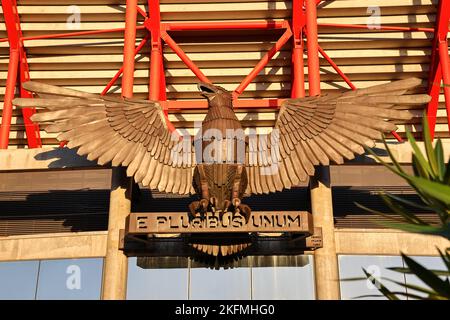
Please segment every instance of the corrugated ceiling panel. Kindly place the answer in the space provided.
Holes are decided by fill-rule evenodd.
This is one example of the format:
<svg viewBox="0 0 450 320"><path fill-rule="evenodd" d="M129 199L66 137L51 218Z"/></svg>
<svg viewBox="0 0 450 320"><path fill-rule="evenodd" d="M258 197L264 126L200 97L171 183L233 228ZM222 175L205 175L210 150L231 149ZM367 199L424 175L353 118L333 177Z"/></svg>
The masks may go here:
<svg viewBox="0 0 450 320"><path fill-rule="evenodd" d="M381 32L376 30L342 29L321 26L319 30L319 42L329 55L359 88L413 76L427 79L432 34L421 32ZM112 33L100 35L72 38L25 41L32 79L92 92L100 93L109 80L121 66L123 45L122 33ZM210 79L228 89L233 90L263 55L280 36L280 31L254 31L190 32L171 32L172 36ZM18 0L19 10L24 36L110 28L119 28L124 26L125 1L113 0ZM276 20L289 19L291 14L291 1L267 0L224 1L220 0L161 0L161 12L163 21L199 21L271 19ZM437 0L375 0L370 2L370 6L379 6L381 15L379 22L383 25L433 27ZM290 42L273 59L243 94L242 98L276 98L289 96L291 76L290 65ZM168 99L200 99L196 86L196 78L169 48L164 46ZM318 23L367 24L371 14L366 2L349 0L345 1L325 1L319 6ZM146 98L148 93L149 59L147 46L137 58L134 90L136 98ZM348 87L325 61L321 58L322 90L344 90ZM239 113L239 119L251 119L243 125L255 125L264 130L273 125L276 115L273 111ZM20 147L26 143L20 112L15 110L11 135L11 147ZM8 62L8 43L0 43L0 100L4 93ZM170 119L179 127L192 128L194 120L202 120L204 113L172 114ZM442 97L438 113L437 136L449 137ZM66 22L74 10L72 5L76 5L81 14L79 29L71 30ZM417 117L411 121L413 131L421 131L420 120L422 110L413 110ZM56 145L55 136L42 132L43 144ZM0 37L6 37L5 25L0 21ZM120 94L120 82L110 90L112 94ZM138 41L144 36L144 31L138 31ZM139 1L141 8L145 9L145 1ZM399 132L404 131L404 125L400 124Z"/></svg>

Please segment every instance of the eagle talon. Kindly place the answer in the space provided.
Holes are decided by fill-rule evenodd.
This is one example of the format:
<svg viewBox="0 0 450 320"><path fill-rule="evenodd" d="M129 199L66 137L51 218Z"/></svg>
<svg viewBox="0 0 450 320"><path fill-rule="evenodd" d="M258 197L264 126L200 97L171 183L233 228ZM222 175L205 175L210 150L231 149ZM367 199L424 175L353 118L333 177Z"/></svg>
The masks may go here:
<svg viewBox="0 0 450 320"><path fill-rule="evenodd" d="M200 207L203 212L207 212L209 204L208 200L204 199L201 199L200 202Z"/></svg>
<svg viewBox="0 0 450 320"><path fill-rule="evenodd" d="M214 213L216 211L218 202L216 197L211 197L210 200L211 209Z"/></svg>
<svg viewBox="0 0 450 320"><path fill-rule="evenodd" d="M191 216L191 218L194 218L200 215L199 211L200 207L200 202L198 201L194 201L189 204L189 209Z"/></svg>
<svg viewBox="0 0 450 320"><path fill-rule="evenodd" d="M240 204L235 210L235 213L238 213L244 217L246 221L246 223L248 223L251 215L251 210L249 206L244 204Z"/></svg>
<svg viewBox="0 0 450 320"><path fill-rule="evenodd" d="M221 219L223 215L227 212L228 212L229 209L231 205L231 202L228 200L224 200L223 203L221 213Z"/></svg>

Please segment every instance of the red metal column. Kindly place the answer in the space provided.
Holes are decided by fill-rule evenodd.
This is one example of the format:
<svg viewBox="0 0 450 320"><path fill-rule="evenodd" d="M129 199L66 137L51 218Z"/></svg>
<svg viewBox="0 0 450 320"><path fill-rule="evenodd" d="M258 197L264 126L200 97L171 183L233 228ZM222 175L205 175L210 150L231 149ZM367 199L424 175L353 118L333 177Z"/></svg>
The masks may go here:
<svg viewBox="0 0 450 320"><path fill-rule="evenodd" d="M122 66L114 76L108 83L102 92L101 95L106 95L111 87L113 86L123 73L124 67ZM143 38L143 39L140 43L135 49L134 55L135 53L135 55L139 53L139 52L148 41L148 36L147 36Z"/></svg>
<svg viewBox="0 0 450 320"><path fill-rule="evenodd" d="M447 117L447 122L450 132L450 66L448 46L448 40L446 39L443 41L439 41L439 54L441 61L441 68L443 84L443 88L445 100L446 109Z"/></svg>
<svg viewBox="0 0 450 320"><path fill-rule="evenodd" d="M163 62L163 56L161 40L160 19L160 5L159 0L148 0L149 15L150 19L146 21L151 34L151 57L150 74L149 97L150 100L166 100L165 82L165 78Z"/></svg>
<svg viewBox="0 0 450 320"><path fill-rule="evenodd" d="M240 84L234 91L233 94L234 98L241 94L245 89L262 70L276 53L278 52L289 39L293 35L289 25L287 25L286 30L283 34L270 50L266 53L248 75L244 79Z"/></svg>
<svg viewBox="0 0 450 320"><path fill-rule="evenodd" d="M122 96L128 98L132 98L133 94L134 73L135 69L135 47L136 35L137 13L137 0L127 0L126 11L125 31L124 36L123 66L122 87Z"/></svg>
<svg viewBox="0 0 450 320"><path fill-rule="evenodd" d="M292 7L292 27L293 37L292 60L292 77L291 98L299 98L305 96L304 71L304 62L303 55L304 51L303 42L303 31L306 23L306 19L305 14L303 8L303 0L293 0Z"/></svg>
<svg viewBox="0 0 450 320"><path fill-rule="evenodd" d="M29 92L23 89L21 85L22 83L30 80L28 66L25 52L21 42L22 32L20 28L20 22L16 4L16 0L2 0L3 13L10 46L10 57L4 101L4 106L2 119L2 123L0 131L0 148L5 149L8 147L12 113L12 99L14 98L18 72L20 75L20 97L32 98L32 96ZM29 119L35 112L34 108L23 108L22 112L28 145L31 148L41 147L41 143L39 127Z"/></svg>
<svg viewBox="0 0 450 320"><path fill-rule="evenodd" d="M447 113L447 117L450 129L450 102L449 81L448 76L450 73L448 60L448 37L447 37L450 18L450 0L440 0L436 18L436 23L430 66L430 72L428 80L429 84L428 93L431 97L431 101L428 103L427 114L430 130L431 137L434 138L437 112L439 104L439 99L441 82L445 73L447 80L444 79L444 90Z"/></svg>
<svg viewBox="0 0 450 320"><path fill-rule="evenodd" d="M352 83L350 79L343 73L337 65L326 53L319 45L318 47L319 51L321 54L333 68L341 77L349 86L352 90L356 90L356 88Z"/></svg>
<svg viewBox="0 0 450 320"><path fill-rule="evenodd" d="M0 129L0 149L8 149L10 129L12 116L12 108L13 110L12 102L15 93L17 78L19 59L19 52L14 49L10 49L10 53L6 86L4 99L4 103L2 115L2 121Z"/></svg>
<svg viewBox="0 0 450 320"><path fill-rule="evenodd" d="M308 65L309 94L311 96L320 95L320 68L318 50L318 43L317 20L317 0L305 0L306 8L306 29L307 43Z"/></svg>
<svg viewBox="0 0 450 320"><path fill-rule="evenodd" d="M185 64L197 77L200 81L208 83L212 83L195 64L178 45L168 34L165 30L161 33L161 36L164 41L178 56Z"/></svg>
<svg viewBox="0 0 450 320"><path fill-rule="evenodd" d="M149 30L151 35L150 79L149 86L149 100L154 100L163 101L167 100L166 91L166 85L164 64L162 43L161 40L161 29L160 6L159 0L148 0L149 15L150 19L146 20L146 26ZM166 123L170 131L175 131L175 128L168 118L168 110L167 105L163 105L164 112L166 119Z"/></svg>

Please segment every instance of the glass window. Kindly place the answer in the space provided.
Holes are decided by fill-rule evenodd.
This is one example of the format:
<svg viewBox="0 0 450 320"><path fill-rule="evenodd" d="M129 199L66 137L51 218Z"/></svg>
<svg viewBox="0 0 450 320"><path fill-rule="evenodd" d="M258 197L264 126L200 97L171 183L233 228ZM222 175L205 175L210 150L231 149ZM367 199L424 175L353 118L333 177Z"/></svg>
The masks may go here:
<svg viewBox="0 0 450 320"><path fill-rule="evenodd" d="M277 266L277 263L274 263L274 267L252 267L252 298L254 299L301 300L311 300L315 299L314 285L313 260L313 256L305 255L298 257L303 263L293 266Z"/></svg>
<svg viewBox="0 0 450 320"><path fill-rule="evenodd" d="M14 262L0 262L0 300L13 300L17 299L26 300L31 300L35 299L39 265L39 261L18 261Z"/></svg>
<svg viewBox="0 0 450 320"><path fill-rule="evenodd" d="M359 277L365 277L362 268L372 274L377 278L388 278L397 281L403 282L406 280L402 274L386 269L390 267L403 267L402 257L398 256L373 256L351 255L341 255L339 258L339 262L341 295L341 299L387 299L383 296L377 297L372 297L372 295L382 295L373 284L368 280L348 281L344 281L344 279ZM391 291L406 292L403 288L390 282L383 281ZM370 297L357 297L371 295Z"/></svg>
<svg viewBox="0 0 450 320"><path fill-rule="evenodd" d="M92 258L88 259L75 259L53 260L47 260L41 261L37 294L37 299L59 299L63 300L82 299L91 300L100 299L102 278L103 258Z"/></svg>
<svg viewBox="0 0 450 320"><path fill-rule="evenodd" d="M127 299L130 300L138 299L145 300L157 300L161 299L180 300L184 300L188 299L188 277L187 258L186 261L186 268L153 268L145 269L143 265L138 267L138 258L128 258L128 272Z"/></svg>
<svg viewBox="0 0 450 320"><path fill-rule="evenodd" d="M205 268L192 268L190 272L190 299L226 300L232 300L251 299L251 269L247 267L241 267L243 268L223 269L216 270Z"/></svg>
<svg viewBox="0 0 450 320"><path fill-rule="evenodd" d="M447 269L441 257L425 256L408 256L412 259L426 268L430 270L447 270ZM419 286L426 288L430 288L422 282L418 277L412 274L406 274L406 283ZM427 295L414 290L408 290L408 294L409 293L425 297ZM406 263L404 266L407 267ZM446 277L441 277L444 279Z"/></svg>

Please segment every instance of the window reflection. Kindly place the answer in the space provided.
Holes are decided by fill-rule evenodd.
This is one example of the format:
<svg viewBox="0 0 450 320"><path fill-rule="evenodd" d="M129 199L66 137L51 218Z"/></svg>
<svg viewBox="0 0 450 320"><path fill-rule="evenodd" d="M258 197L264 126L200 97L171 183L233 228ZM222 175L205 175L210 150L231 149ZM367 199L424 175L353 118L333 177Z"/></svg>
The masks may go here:
<svg viewBox="0 0 450 320"><path fill-rule="evenodd" d="M251 299L251 268L242 268L213 270L205 268L191 268L190 299L230 300Z"/></svg>
<svg viewBox="0 0 450 320"><path fill-rule="evenodd" d="M430 270L448 270L444 263L441 257L423 256L408 256L418 263ZM426 285L416 276L412 274L405 274L406 280L408 284L420 286L426 288L430 288ZM416 295L423 297L427 297L427 294L421 293L415 290L408 290L408 293ZM440 278L445 279L445 275ZM404 267L407 267L406 263Z"/></svg>
<svg viewBox="0 0 450 320"><path fill-rule="evenodd" d="M300 255L298 256L262 256L248 257L238 260L227 269L210 269L200 262L178 257L167 257L129 258L127 295L127 299L172 299L177 300L194 299L228 300L253 299L315 299L314 287L313 260L313 255Z"/></svg>
<svg viewBox="0 0 450 320"><path fill-rule="evenodd" d="M162 299L179 300L184 300L188 299L188 276L187 259L184 260L184 264L185 268L155 268L140 261L139 266L138 263L137 258L129 258L128 271L127 298L129 300L139 299L146 300L158 300Z"/></svg>
<svg viewBox="0 0 450 320"><path fill-rule="evenodd" d="M78 299L93 300L100 299L102 276L103 258L95 258L93 259L77 259L49 260L41 261L37 294L37 299L52 299L71 300Z"/></svg>
<svg viewBox="0 0 450 320"><path fill-rule="evenodd" d="M363 268L377 278L388 278L396 281L403 282L405 281L403 274L389 270L386 268L395 267L403 267L402 257L398 256L373 256L351 255L339 256L339 266L341 293L341 299L345 300L350 299L386 299L369 280L345 281L347 279L359 277L365 278ZM392 291L401 292L405 292L404 288L390 282L388 288Z"/></svg>
<svg viewBox="0 0 450 320"><path fill-rule="evenodd" d="M19 261L15 262L0 262L0 300L14 300L18 299L25 300L31 300L35 299L39 265L39 261Z"/></svg>
<svg viewBox="0 0 450 320"><path fill-rule="evenodd" d="M257 299L296 300L312 300L315 298L314 285L313 262L313 256L306 255L295 257L302 263L296 263L296 266L280 266L275 259L272 267L256 267L252 268L252 298Z"/></svg>

